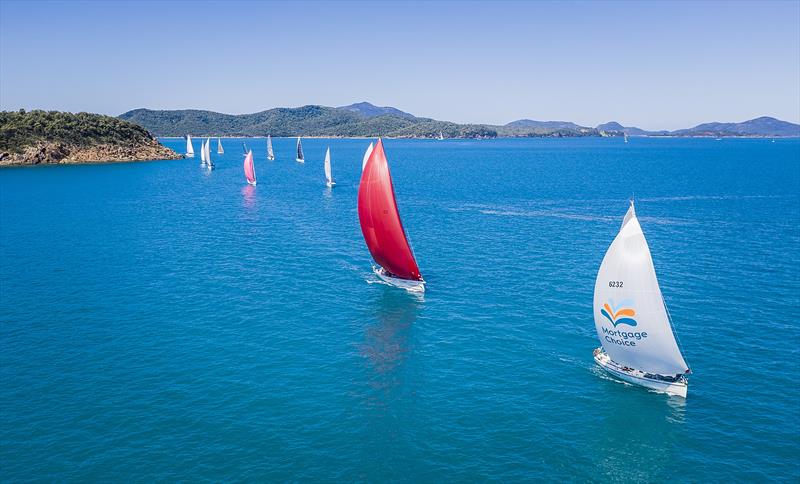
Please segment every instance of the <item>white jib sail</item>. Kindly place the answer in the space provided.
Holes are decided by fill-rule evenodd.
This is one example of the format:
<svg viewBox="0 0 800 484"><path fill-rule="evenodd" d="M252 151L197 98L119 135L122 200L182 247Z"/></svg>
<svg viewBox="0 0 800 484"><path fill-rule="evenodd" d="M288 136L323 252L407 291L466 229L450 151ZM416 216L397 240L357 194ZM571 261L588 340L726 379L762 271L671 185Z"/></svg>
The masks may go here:
<svg viewBox="0 0 800 484"><path fill-rule="evenodd" d="M213 162L212 164L210 153L211 155L210 148L210 138L207 138L206 142L205 143L205 156L206 162L209 166L213 166Z"/></svg>
<svg viewBox="0 0 800 484"><path fill-rule="evenodd" d="M594 316L597 333L603 347L614 362L649 373L664 375L684 374L688 368L675 339L658 283L650 251L631 202L620 230L604 257L598 273L594 295Z"/></svg>
<svg viewBox="0 0 800 484"><path fill-rule="evenodd" d="M370 143L364 155L362 162L362 172L367 162L372 152L374 147L374 143Z"/></svg>
<svg viewBox="0 0 800 484"><path fill-rule="evenodd" d="M206 157L205 146L205 142L202 142L201 140L201 151L200 149L201 163L204 164L205 164L207 160Z"/></svg>
<svg viewBox="0 0 800 484"><path fill-rule="evenodd" d="M273 150L271 136L268 135L267 142L267 156L270 160L274 159L274 155Z"/></svg>
<svg viewBox="0 0 800 484"><path fill-rule="evenodd" d="M330 150L328 146L326 153L324 163L324 170L327 183L330 184L332 181L331 165L330 156Z"/></svg>
<svg viewBox="0 0 800 484"><path fill-rule="evenodd" d="M192 143L190 135L187 135L187 139L186 154L194 156L194 152Z"/></svg>

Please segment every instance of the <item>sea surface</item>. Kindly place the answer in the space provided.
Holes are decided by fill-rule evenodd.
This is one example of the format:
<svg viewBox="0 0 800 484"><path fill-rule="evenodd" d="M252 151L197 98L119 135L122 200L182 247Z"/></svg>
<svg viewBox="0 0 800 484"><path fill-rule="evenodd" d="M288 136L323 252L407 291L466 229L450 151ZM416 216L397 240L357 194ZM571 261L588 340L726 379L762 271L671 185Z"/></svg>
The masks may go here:
<svg viewBox="0 0 800 484"><path fill-rule="evenodd" d="M98 165L0 169L0 480L141 482L187 480L419 482L561 480L605 482L800 481L800 140L632 138L627 145L620 139L385 140L401 215L429 290L422 298L377 282L359 229L356 202L362 155L370 140L305 139L306 164L294 162L295 139L274 139L276 161L265 160L265 139L224 139L225 155L211 154L218 168L209 174L195 159ZM599 345L592 318L592 295L597 269L633 197L692 377L686 401L613 381L593 366L592 350ZM258 186L249 187L242 176L242 140L255 152ZM327 145L331 148L336 188L324 187L322 162ZM166 145L183 152L184 140L164 139Z"/></svg>

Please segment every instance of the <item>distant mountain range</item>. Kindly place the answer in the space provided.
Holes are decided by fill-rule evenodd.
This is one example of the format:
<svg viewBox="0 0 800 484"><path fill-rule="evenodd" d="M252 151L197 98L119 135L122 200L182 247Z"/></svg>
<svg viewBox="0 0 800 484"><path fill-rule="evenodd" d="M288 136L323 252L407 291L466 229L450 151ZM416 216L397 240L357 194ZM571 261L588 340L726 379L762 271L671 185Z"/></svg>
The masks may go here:
<svg viewBox="0 0 800 484"><path fill-rule="evenodd" d="M448 138L545 137L620 136L624 133L633 136L679 136L683 137L704 136L732 136L777 137L800 136L800 125L767 117L763 117L739 123L706 123L687 129L672 131L648 131L633 127L626 127L614 121L602 124L593 128L566 121L540 121L521 119L502 126L483 124L461 124L418 117L393 107L381 107L365 102L339 107L311 105L295 108L276 108L251 114L233 115L201 110L160 110L138 109L123 113L119 118L138 124L157 136L183 136L187 134L198 136L224 135L229 136L302 136L335 137L379 137L434 138L441 134Z"/></svg>

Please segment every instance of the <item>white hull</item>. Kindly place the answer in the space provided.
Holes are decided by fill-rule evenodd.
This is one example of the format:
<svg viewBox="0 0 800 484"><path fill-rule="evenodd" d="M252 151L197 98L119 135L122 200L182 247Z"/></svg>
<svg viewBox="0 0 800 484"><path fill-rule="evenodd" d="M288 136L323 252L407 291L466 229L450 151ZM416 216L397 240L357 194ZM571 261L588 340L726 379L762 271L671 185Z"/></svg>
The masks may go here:
<svg viewBox="0 0 800 484"><path fill-rule="evenodd" d="M269 156L266 158L270 161L274 161L275 157L273 156Z"/></svg>
<svg viewBox="0 0 800 484"><path fill-rule="evenodd" d="M296 159L296 162L300 163L304 163L304 160L302 159Z"/></svg>
<svg viewBox="0 0 800 484"><path fill-rule="evenodd" d="M420 293L425 293L425 281L421 280L411 280L398 278L388 275L383 268L373 266L373 270L378 277L389 285L404 289L409 292Z"/></svg>
<svg viewBox="0 0 800 484"><path fill-rule="evenodd" d="M331 182L327 182L326 185L329 188L335 187L336 183L332 181Z"/></svg>
<svg viewBox="0 0 800 484"><path fill-rule="evenodd" d="M188 158L192 158L194 157L194 153L187 153L184 155Z"/></svg>
<svg viewBox="0 0 800 484"><path fill-rule="evenodd" d="M647 388L659 392L686 398L688 389L688 384L685 379L680 380L673 382L669 382L646 377L644 373L638 370L630 369L625 369L613 362L605 352L599 348L595 351L594 358L595 362L608 373L613 376L629 383Z"/></svg>

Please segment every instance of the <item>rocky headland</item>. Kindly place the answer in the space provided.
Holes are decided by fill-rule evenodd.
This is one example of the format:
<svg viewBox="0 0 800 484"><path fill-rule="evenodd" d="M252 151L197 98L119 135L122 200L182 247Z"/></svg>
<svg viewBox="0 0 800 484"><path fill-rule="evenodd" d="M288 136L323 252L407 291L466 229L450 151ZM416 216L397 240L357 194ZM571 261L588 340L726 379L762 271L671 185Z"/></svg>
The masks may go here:
<svg viewBox="0 0 800 484"><path fill-rule="evenodd" d="M111 117L96 114L35 111L19 111L15 112L0 112L0 166L97 163L176 159L184 157L162 145L145 129L137 125Z"/></svg>

